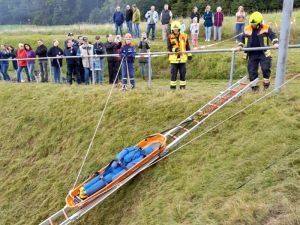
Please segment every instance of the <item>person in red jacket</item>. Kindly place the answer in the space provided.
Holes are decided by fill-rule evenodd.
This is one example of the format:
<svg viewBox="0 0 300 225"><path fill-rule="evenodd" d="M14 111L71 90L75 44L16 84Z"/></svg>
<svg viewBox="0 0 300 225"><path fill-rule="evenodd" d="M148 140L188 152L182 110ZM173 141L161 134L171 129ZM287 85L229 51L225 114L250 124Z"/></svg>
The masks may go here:
<svg viewBox="0 0 300 225"><path fill-rule="evenodd" d="M24 47L24 44L20 43L19 46L19 48L17 52L18 65L17 76L17 82L21 82L21 74L24 68L26 73L28 82L30 82L30 78L28 69L27 64L27 59L26 61L27 56L27 52Z"/></svg>

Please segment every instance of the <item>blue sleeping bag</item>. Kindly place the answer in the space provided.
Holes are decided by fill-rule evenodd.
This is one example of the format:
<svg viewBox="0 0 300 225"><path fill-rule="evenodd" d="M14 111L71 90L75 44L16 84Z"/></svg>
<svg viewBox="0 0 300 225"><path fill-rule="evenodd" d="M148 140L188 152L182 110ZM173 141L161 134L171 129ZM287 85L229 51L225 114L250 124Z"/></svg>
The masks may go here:
<svg viewBox="0 0 300 225"><path fill-rule="evenodd" d="M160 143L158 142L159 143L154 143L142 149L140 149L137 147L131 147L123 149L116 157L114 161L106 168L103 174L98 175L91 180L85 184L83 186L86 195L89 196L93 194L114 180L122 174L127 170L131 168L139 162L145 157L160 147Z"/></svg>

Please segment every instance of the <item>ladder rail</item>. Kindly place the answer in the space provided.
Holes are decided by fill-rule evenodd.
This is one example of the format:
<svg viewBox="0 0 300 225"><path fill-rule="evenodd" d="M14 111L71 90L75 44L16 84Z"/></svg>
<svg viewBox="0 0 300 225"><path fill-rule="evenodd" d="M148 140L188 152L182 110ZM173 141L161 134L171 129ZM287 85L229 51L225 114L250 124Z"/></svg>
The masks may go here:
<svg viewBox="0 0 300 225"><path fill-rule="evenodd" d="M174 140L170 143L168 144L165 150L166 151L171 148L178 144L180 142L187 136L201 125L208 119L225 106L248 90L252 85L258 81L258 79L256 79L248 84L242 89L234 95L231 97L229 99L216 109L210 113L202 120L194 126L193 127L188 130L190 131L185 132L179 136Z"/></svg>
<svg viewBox="0 0 300 225"><path fill-rule="evenodd" d="M234 84L229 87L224 91L223 91L217 96L213 99L211 100L205 105L200 108L181 122L178 124L180 125L190 120L200 112L202 111L208 106L217 100L218 100L228 92L235 88L236 87L240 85L240 83L245 82L247 80L247 76L245 76ZM179 129L176 126L168 131L163 135L167 136L177 130Z"/></svg>
<svg viewBox="0 0 300 225"><path fill-rule="evenodd" d="M176 145L184 139L214 114L236 98L238 97L248 90L252 85L258 81L258 78L245 86L221 105L210 113L202 120L190 129L182 134L177 138L167 145L165 150L160 156L156 156L147 163L115 186L108 190L102 195L83 208L79 209L71 215L66 216L66 212L70 211L70 209L67 205L55 213L39 224L40 225L52 225L54 220L62 216L64 217L64 221L59 224L62 225L66 225L71 223L78 219L84 215L96 206L107 198L133 178L143 171L152 166L160 159L160 157L168 152L168 150ZM224 91L204 106L199 109L194 113L186 119L180 123L174 128L168 131L162 135L167 136L177 129L182 129L178 127L187 122L204 109L215 101L220 99L226 92L230 91L237 86L242 82L248 79L245 77L240 80Z"/></svg>

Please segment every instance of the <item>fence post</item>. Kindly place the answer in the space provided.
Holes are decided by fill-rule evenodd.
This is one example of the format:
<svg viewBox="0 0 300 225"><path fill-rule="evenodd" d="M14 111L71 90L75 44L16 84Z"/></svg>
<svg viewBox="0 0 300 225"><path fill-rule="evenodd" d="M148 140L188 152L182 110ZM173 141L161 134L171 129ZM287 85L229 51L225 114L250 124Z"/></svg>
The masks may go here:
<svg viewBox="0 0 300 225"><path fill-rule="evenodd" d="M94 56L89 59L91 61L92 73L93 84L95 85L96 84L95 79L95 73L94 60L95 62ZM97 56L96 59L97 61Z"/></svg>
<svg viewBox="0 0 300 225"><path fill-rule="evenodd" d="M235 51L233 48L231 56L231 61L230 76L229 85L230 87L233 83L234 73L235 57Z"/></svg>
<svg viewBox="0 0 300 225"><path fill-rule="evenodd" d="M152 76L152 71L151 67L152 69L151 64L151 55L149 50L148 54L149 52L148 57L148 88L151 88Z"/></svg>
<svg viewBox="0 0 300 225"><path fill-rule="evenodd" d="M277 93L281 92L280 91L280 88L284 82L285 80L286 67L287 55L288 47L290 32L291 20L291 16L293 9L293 4L294 0L284 0L283 5L282 18L280 36L280 43L279 47L277 64L276 75L275 88Z"/></svg>
<svg viewBox="0 0 300 225"><path fill-rule="evenodd" d="M48 58L49 70L50 77L50 81L52 81L53 83L54 79L52 75L52 71L51 60L52 59Z"/></svg>

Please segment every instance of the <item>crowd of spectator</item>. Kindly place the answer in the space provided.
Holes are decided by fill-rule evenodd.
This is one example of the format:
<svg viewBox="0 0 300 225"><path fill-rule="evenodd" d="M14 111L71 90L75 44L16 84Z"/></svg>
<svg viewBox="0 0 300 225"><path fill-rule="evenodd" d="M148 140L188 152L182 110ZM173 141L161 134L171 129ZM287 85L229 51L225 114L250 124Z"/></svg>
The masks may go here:
<svg viewBox="0 0 300 225"><path fill-rule="evenodd" d="M79 84L102 84L104 80L104 72L105 58L100 55L109 54L121 54L122 50L126 45L134 48L131 42L131 38L141 39L137 46L141 53L147 53L150 49L150 40L155 42L156 36L157 25L160 21L162 33L162 40L166 41L171 31L171 24L173 17L172 11L167 3L159 14L153 4L144 16L147 25L145 32L140 32L141 14L136 4L131 6L127 4L124 15L119 5L113 14L113 19L115 31L115 38L112 34L108 34L104 42L99 35L95 36L95 40L91 41L86 37L80 35L75 39L73 33L69 33L61 48L59 40L53 40L53 46L47 48L42 40L37 40L37 47L34 51L29 44L20 43L17 50L13 46L1 45L0 58L0 69L3 80L10 81L11 79L8 73L9 63L9 58L18 59L11 62L16 75L16 81L20 82L24 81L22 73L26 73L27 82L33 82L37 81L37 76L39 82L49 82L49 71L53 76L54 83L60 83L64 81L71 84L75 81ZM192 45L194 49L198 49L198 41L200 30L200 25L201 17L203 20L205 41L210 41L213 26L213 37L214 41L222 41L222 29L224 17L221 7L217 7L215 14L211 11L211 7L207 5L203 14L199 12L197 7L194 7L191 12L189 30L191 34ZM127 73L129 69L127 60L126 68L120 68L121 57L112 57L107 57L108 73L108 81L111 85L116 79L116 82L122 82L122 74ZM242 33L245 24L246 13L241 5L236 14L236 34ZM146 80L146 71L148 68L148 57L140 57L139 61L140 65L142 78ZM61 56L74 57L66 59L67 77L62 79L61 73L63 64L63 60ZM180 32L186 32L187 30L185 22L181 16L180 20L181 24L180 28ZM131 35L126 37L122 45L122 39L126 33ZM49 62L47 57L58 57ZM127 31L124 33L123 24L126 23ZM39 68L35 67L36 58L38 60ZM92 54L100 57L91 58ZM130 70L129 77L134 77ZM134 83L130 85L134 88ZM28 60L25 58L33 58Z"/></svg>

